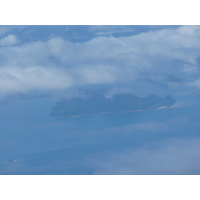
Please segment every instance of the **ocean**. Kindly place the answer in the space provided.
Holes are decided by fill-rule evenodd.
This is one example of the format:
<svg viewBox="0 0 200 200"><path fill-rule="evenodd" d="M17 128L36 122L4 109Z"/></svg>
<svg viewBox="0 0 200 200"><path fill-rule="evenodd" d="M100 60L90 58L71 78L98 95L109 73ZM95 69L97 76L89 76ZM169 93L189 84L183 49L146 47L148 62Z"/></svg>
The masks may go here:
<svg viewBox="0 0 200 200"><path fill-rule="evenodd" d="M180 108L162 109L139 112L127 113L115 113L90 115L78 118L53 118L49 116L51 109L58 99L54 98L40 98L2 103L0 105L0 174L62 174L148 174L200 174L198 169L200 154L198 150L198 146L200 137L200 106L196 104ZM184 170L180 167L184 159L193 164ZM152 158L160 167L151 165L149 159ZM188 152L184 150L184 156L180 153L184 143ZM169 164L169 169L165 166ZM161 165L163 162L168 164ZM175 167L170 168L171 164ZM178 159L174 158L175 154ZM175 148L176 146L181 148Z"/></svg>

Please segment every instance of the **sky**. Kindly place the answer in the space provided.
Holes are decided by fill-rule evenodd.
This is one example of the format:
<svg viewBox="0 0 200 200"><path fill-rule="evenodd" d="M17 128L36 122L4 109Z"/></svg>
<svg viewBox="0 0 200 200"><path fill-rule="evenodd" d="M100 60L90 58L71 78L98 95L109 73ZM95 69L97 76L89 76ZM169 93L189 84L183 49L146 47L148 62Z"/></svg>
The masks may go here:
<svg viewBox="0 0 200 200"><path fill-rule="evenodd" d="M200 140L199 135L200 127L199 122L200 78L200 26L196 25L91 25L44 25L0 25L0 125L1 129L0 140L0 168L0 174L41 174L61 174L122 175L186 175L200 175L199 164L200 155L199 150ZM94 115L75 119L54 119L49 116L52 108L59 99L64 97L73 100L73 97L81 97L80 89L97 89L100 88L111 88L105 98L111 98L116 94L130 93L140 97L144 97L153 94L163 97L170 95L177 101L169 110L162 106L158 110L123 114ZM5 162L9 160L16 160L16 162Z"/></svg>

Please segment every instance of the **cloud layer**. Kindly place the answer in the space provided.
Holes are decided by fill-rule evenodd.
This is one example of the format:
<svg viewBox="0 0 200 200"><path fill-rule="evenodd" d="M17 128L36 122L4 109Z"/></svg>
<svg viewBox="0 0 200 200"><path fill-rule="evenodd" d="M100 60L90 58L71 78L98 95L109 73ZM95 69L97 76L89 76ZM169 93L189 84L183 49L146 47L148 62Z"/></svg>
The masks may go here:
<svg viewBox="0 0 200 200"><path fill-rule="evenodd" d="M165 29L151 31L125 37L113 37L99 36L85 42L78 42L74 43L66 40L60 37L53 37L47 41L37 41L21 44L15 35L10 34L0 40L0 72L1 80L0 87L3 94L13 92L45 89L66 89L80 86L106 84L128 84L138 92L142 86L143 92L162 91L163 89L167 92L171 90L183 90L192 87L194 88L199 87L199 81L200 35L200 26L182 26L175 29L166 27Z"/></svg>

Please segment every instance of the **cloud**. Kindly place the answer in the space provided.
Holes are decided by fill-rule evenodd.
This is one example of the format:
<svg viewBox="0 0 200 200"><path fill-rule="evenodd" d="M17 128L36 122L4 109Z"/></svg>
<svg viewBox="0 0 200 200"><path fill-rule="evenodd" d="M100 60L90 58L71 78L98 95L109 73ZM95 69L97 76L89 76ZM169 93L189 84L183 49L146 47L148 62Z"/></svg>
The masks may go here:
<svg viewBox="0 0 200 200"><path fill-rule="evenodd" d="M113 83L117 80L115 80L116 76L116 71L115 67L111 66L103 65L99 65L95 66L85 66L80 68L76 71L76 75L80 77L79 78L80 83L87 84L100 84Z"/></svg>
<svg viewBox="0 0 200 200"><path fill-rule="evenodd" d="M21 87L26 87L28 91L28 85L32 88L40 89L39 84L41 84L41 88L58 88L69 88L72 86L78 86L110 84L132 84L132 88L137 92L146 95L155 91L162 92L177 91L181 88L188 87L188 82L194 82L199 74L199 64L197 61L200 56L200 26L183 26L171 29L166 26L165 29L142 32L138 34L125 37L102 36L94 38L88 41L75 43L65 40L60 37L54 37L47 41L35 41L19 45L17 45L18 40L15 35L11 34L1 40L0 57L0 66L2 73L9 73L4 76L4 82L10 87L5 87L4 94L7 88L9 92ZM38 81L34 70L28 73L29 79L16 77L19 73L24 74L29 68L42 69L44 77L42 81ZM52 71L52 78L55 82L56 87L50 83L46 75ZM200 86L197 82L189 86ZM15 81L20 84L15 87ZM5 72L7 67L10 72ZM70 84L65 81L69 80ZM18 73L15 77L14 73ZM52 69L55 71L54 75Z"/></svg>
<svg viewBox="0 0 200 200"><path fill-rule="evenodd" d="M90 26L88 27L89 31L93 33L98 36L103 35L111 36L116 36L118 37L126 35L134 35L139 34L143 32L155 31L158 30L165 29L166 27L167 26L158 25L160 26L154 25L148 25L144 26L136 25L130 26L132 25L113 25L109 26L105 25L93 25L95 26ZM169 26L167 27L172 29L174 28L176 28L179 26Z"/></svg>
<svg viewBox="0 0 200 200"><path fill-rule="evenodd" d="M5 35L7 33L8 34L13 32L17 29L19 29L19 30L24 28L25 27L27 26L17 25L1 25L0 28L0 35Z"/></svg>
<svg viewBox="0 0 200 200"><path fill-rule="evenodd" d="M3 39L0 40L0 46L10 46L15 44L19 42L19 41L15 35L11 34L12 35L8 35L8 36L3 38Z"/></svg>
<svg viewBox="0 0 200 200"><path fill-rule="evenodd" d="M135 134L143 132L152 133L159 133L164 132L168 130L169 130L169 128L167 124L163 122L151 121L146 121L148 122L144 122L132 124L123 126L119 126L107 129L108 133L127 134Z"/></svg>
<svg viewBox="0 0 200 200"><path fill-rule="evenodd" d="M153 174L153 175L160 174L173 174L177 175L182 174L200 174L199 163L200 165L200 140L197 138L194 139L170 139L167 141L159 143L159 145L155 146L146 146L135 149L123 151L123 152L111 152L104 155L103 154L101 158L92 160L92 164L91 166L95 172L92 174L124 174L122 175L140 174L140 175L144 174L148 175Z"/></svg>
<svg viewBox="0 0 200 200"><path fill-rule="evenodd" d="M134 94L134 90L130 88L113 88L108 91L107 92L105 95L105 99L106 97L108 99L113 97L114 95L119 94L130 93Z"/></svg>
<svg viewBox="0 0 200 200"><path fill-rule="evenodd" d="M189 83L186 85L191 86L200 87L200 79L196 79L196 80Z"/></svg>
<svg viewBox="0 0 200 200"><path fill-rule="evenodd" d="M60 48L59 53L54 52L52 51L53 56L56 56L61 62L61 63L69 66L73 65L75 70L81 66L93 66L88 70L91 70L91 75L93 70L97 72L102 69L102 66L112 66L115 71L111 78L115 83L120 82L125 82L129 81L132 82L144 79L148 80L148 79L157 84L167 84L170 88L175 82L177 83L184 84L182 80L190 78L194 74L199 73L197 60L200 56L199 51L199 46L200 42L199 37L199 26L186 26L173 29L165 29L147 32L136 35L125 37L96 37L89 41L82 43L73 43L59 39L59 46L55 48L51 45L51 49L56 49ZM49 44L56 41L57 39L52 39ZM103 75L97 78L102 80L103 84ZM176 80L172 78L176 76Z"/></svg>
<svg viewBox="0 0 200 200"><path fill-rule="evenodd" d="M73 84L73 79L64 71L58 70L54 68L48 68L40 67L36 66L38 67L25 67L27 68L10 67L0 68L0 94L3 95L18 92L26 92L32 90L46 90L61 89L65 89L71 87Z"/></svg>

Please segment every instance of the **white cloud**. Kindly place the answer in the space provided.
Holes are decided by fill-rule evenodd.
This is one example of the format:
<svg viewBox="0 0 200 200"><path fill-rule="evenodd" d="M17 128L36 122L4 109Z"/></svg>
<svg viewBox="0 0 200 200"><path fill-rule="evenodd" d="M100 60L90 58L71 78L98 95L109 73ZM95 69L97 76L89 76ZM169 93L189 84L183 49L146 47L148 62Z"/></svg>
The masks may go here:
<svg viewBox="0 0 200 200"><path fill-rule="evenodd" d="M84 84L99 84L114 83L116 78L116 71L115 67L111 66L99 65L95 66L85 66L78 69L75 73L80 77L79 80L81 84L81 82Z"/></svg>
<svg viewBox="0 0 200 200"><path fill-rule="evenodd" d="M120 126L108 129L108 133L126 134L136 134L142 132L154 133L158 133L165 132L167 130L169 130L168 124L164 123L165 122L148 121L146 122L136 123L134 124L122 126Z"/></svg>
<svg viewBox="0 0 200 200"><path fill-rule="evenodd" d="M189 74L193 74L198 73L198 69L197 66L196 66L192 64L186 64L182 65L184 66L183 70L185 73L191 75Z"/></svg>
<svg viewBox="0 0 200 200"><path fill-rule="evenodd" d="M179 32L184 35L195 35L195 30L198 29L198 26L182 26L179 28Z"/></svg>
<svg viewBox="0 0 200 200"><path fill-rule="evenodd" d="M200 174L199 164L200 166L200 140L197 138L194 139L186 139L188 140L180 139L171 139L166 142L162 142L155 146L147 146L121 152L109 153L91 161L92 162L91 166L94 170L94 174L124 174L122 175L130 174L147 174L145 175L154 174L173 174L177 175L182 174Z"/></svg>
<svg viewBox="0 0 200 200"><path fill-rule="evenodd" d="M3 38L3 39L0 40L0 46L10 46L15 44L19 42L19 41L15 35L11 34L12 35L8 35L8 36Z"/></svg>
<svg viewBox="0 0 200 200"><path fill-rule="evenodd" d="M151 31L127 37L96 37L89 41L80 43L74 43L66 41L59 37L53 38L46 42L39 41L27 43L19 46L8 46L18 43L16 36L10 35L0 40L2 45L7 45L0 49L0 66L4 71L6 68L15 69L11 76L4 76L4 80L10 87L16 88L14 83L15 77L13 73L17 73L26 69L40 66L43 70L44 77L46 77L45 70L55 69L57 71L53 75L55 80L59 80L57 86L64 88L66 78L59 78L60 74L68 76L68 79L73 80L73 86L82 86L92 84L103 84L132 83L133 87L140 92L151 93L158 90L163 91L162 86L166 84L165 91L169 89L177 90L181 87L188 86L187 81L192 82L193 76L199 74L199 68L197 60L200 56L200 26L183 26L176 29L164 29L156 31ZM36 84L32 81L28 84L28 80L22 79L21 85L29 85L33 84L36 88ZM54 86L48 83L47 77L42 81L38 82L38 89L40 84L44 85L44 82L47 81L45 85ZM186 79L186 83L177 80L182 80ZM190 85L199 85L198 82ZM33 73L35 78L35 71L28 73ZM176 80L171 78L173 76Z"/></svg>
<svg viewBox="0 0 200 200"><path fill-rule="evenodd" d="M58 70L54 68L34 67L18 68L20 67L4 67L6 68L1 67L0 70L0 95L4 95L15 92L25 92L36 89L39 90L65 89L70 87L73 86L73 79L64 71Z"/></svg>
<svg viewBox="0 0 200 200"><path fill-rule="evenodd" d="M114 95L119 94L130 93L134 94L134 90L130 88L113 88L107 92L105 96L105 98L107 98L108 99L113 97Z"/></svg>
<svg viewBox="0 0 200 200"><path fill-rule="evenodd" d="M196 79L196 80L188 83L187 85L190 86L200 87L200 79Z"/></svg>

